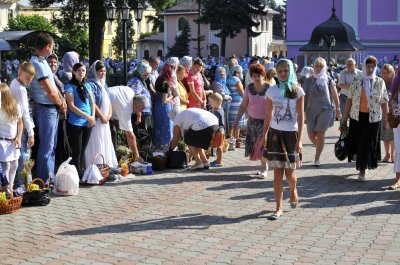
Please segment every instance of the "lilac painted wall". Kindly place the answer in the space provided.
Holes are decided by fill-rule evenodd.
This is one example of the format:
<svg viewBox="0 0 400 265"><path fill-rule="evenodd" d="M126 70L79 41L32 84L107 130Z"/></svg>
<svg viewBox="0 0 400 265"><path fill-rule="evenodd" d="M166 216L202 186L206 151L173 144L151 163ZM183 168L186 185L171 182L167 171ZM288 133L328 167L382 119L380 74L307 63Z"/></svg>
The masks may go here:
<svg viewBox="0 0 400 265"><path fill-rule="evenodd" d="M328 0L287 0L287 40L294 41L308 41L311 36L312 30L319 24L327 20L331 16L332 2ZM335 3L336 15L340 17L342 16L342 3Z"/></svg>
<svg viewBox="0 0 400 265"><path fill-rule="evenodd" d="M347 5L351 1L358 4L357 10L352 10L349 12L358 12L358 32L359 41L367 48L359 53L358 57L363 58L367 55L375 55L378 59L387 56L389 60L396 54L400 55L400 14L399 10L400 0L335 0L336 14L339 18L343 19L343 7ZM331 14L332 1L328 0L287 0L287 37L286 42L289 58L294 58L305 54L297 49L309 42L312 31L315 27L329 18Z"/></svg>
<svg viewBox="0 0 400 265"><path fill-rule="evenodd" d="M397 25L392 25L395 23L389 22L397 20L397 12L399 8L399 1L395 0L374 1L370 1L371 3L370 22L368 22L368 17L367 0L359 0L359 33L361 41L366 40L397 40L397 42L400 38L400 23L397 23ZM388 22L392 24L384 25L374 25L378 23L380 24L387 23ZM382 6L382 2L388 3Z"/></svg>

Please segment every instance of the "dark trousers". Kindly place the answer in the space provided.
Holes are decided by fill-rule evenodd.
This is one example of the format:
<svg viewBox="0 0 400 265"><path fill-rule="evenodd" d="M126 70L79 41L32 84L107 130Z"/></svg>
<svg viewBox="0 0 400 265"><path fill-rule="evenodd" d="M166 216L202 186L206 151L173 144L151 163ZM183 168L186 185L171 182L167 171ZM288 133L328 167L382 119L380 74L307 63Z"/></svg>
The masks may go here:
<svg viewBox="0 0 400 265"><path fill-rule="evenodd" d="M118 130L118 120L109 120L109 122L111 133L112 142L115 150L116 150L117 146Z"/></svg>
<svg viewBox="0 0 400 265"><path fill-rule="evenodd" d="M67 129L69 142L71 149L72 153L72 157L71 164L75 165L78 172L80 178L82 178L85 168L84 154L86 147L88 143L92 128L88 128L87 126L74 126L67 122Z"/></svg>

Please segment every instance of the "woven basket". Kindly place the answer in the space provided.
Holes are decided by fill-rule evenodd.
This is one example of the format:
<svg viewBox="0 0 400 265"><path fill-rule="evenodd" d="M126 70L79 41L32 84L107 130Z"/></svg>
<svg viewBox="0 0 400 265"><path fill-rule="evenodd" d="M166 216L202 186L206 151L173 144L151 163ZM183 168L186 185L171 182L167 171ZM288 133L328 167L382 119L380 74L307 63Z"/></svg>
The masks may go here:
<svg viewBox="0 0 400 265"><path fill-rule="evenodd" d="M6 202L1 202L0 205L0 215L3 214L9 214L17 212L20 208L23 200L22 196L20 197L14 197L13 192L12 190L8 188L8 189L10 192L10 199Z"/></svg>
<svg viewBox="0 0 400 265"><path fill-rule="evenodd" d="M40 188L38 189L41 190L46 188L46 186L44 182L41 178L35 178L37 179L33 179L30 184L33 184L38 181L41 183L43 188ZM30 187L30 185L28 185L27 192L31 192L32 191ZM40 187L40 185L38 186Z"/></svg>
<svg viewBox="0 0 400 265"><path fill-rule="evenodd" d="M99 183L99 185L103 185L105 183L109 176L109 172L110 168L106 163L105 165L105 160L103 155L99 153L94 157L92 164L95 164L96 158L99 156L103 157L102 158L102 163L100 164L96 164L97 168L98 167L103 178Z"/></svg>

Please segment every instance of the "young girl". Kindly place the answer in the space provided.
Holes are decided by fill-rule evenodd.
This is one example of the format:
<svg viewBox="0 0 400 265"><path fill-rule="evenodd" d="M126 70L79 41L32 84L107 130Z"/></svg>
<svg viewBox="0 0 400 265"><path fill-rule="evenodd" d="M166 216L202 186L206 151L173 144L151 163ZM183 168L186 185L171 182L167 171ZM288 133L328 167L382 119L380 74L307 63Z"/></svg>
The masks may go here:
<svg viewBox="0 0 400 265"><path fill-rule="evenodd" d="M5 84L0 84L0 95L1 99L0 112L0 163L2 167L2 172L7 179L8 180L9 188L12 189L16 172L18 165L18 159L20 155L21 141L23 126L21 115L21 111L17 103L13 97L8 86Z"/></svg>
<svg viewBox="0 0 400 265"><path fill-rule="evenodd" d="M31 152L30 148L34 145L34 125L30 113L29 101L26 88L32 81L35 74L35 68L31 63L27 62L23 62L18 69L18 77L11 82L10 87L10 91L14 99L15 99L21 110L21 114L24 127L23 129L21 141L21 147L20 151L21 155L18 162L18 166L14 185L16 189L22 186L26 182L20 175L20 173L23 169L23 165L24 161L29 161Z"/></svg>
<svg viewBox="0 0 400 265"><path fill-rule="evenodd" d="M85 170L84 153L89 140L92 128L96 124L95 111L95 105L90 85L85 81L86 72L86 68L82 63L77 63L73 66L72 73L73 75L71 81L66 85L65 90L66 99L68 107L68 120L67 127L68 137L72 152L72 159L71 164L75 165L75 166L81 179Z"/></svg>
<svg viewBox="0 0 400 265"><path fill-rule="evenodd" d="M281 217L283 213L283 175L285 175L290 187L290 203L292 208L297 207L298 197L296 186L297 180L294 170L301 166L302 139L304 119L304 92L302 88L298 87L292 62L286 59L280 59L277 64L277 76L279 80L279 85L270 87L267 91L266 112L262 140L266 150L263 155L268 160L268 165L274 169L274 189L276 204L276 209L274 213L269 219L275 220Z"/></svg>

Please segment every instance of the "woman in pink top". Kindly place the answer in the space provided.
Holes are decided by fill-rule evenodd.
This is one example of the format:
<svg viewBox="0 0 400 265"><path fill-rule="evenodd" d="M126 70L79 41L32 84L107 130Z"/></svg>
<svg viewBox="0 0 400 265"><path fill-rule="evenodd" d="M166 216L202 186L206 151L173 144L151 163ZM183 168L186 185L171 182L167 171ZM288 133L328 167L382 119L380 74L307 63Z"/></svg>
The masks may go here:
<svg viewBox="0 0 400 265"><path fill-rule="evenodd" d="M203 80L200 72L203 66L203 61L202 63L201 59L198 58L194 60L192 69L187 78L187 83L190 91L189 92L189 103L186 108L192 108L194 107L204 109L206 105L206 98L204 90L204 82Z"/></svg>
<svg viewBox="0 0 400 265"><path fill-rule="evenodd" d="M269 84L265 82L265 78L266 72L264 66L258 63L250 67L250 75L254 82L245 89L243 100L240 105L236 119L232 127L237 128L239 119L247 109L248 113L247 134L246 136L245 153L246 157L250 156L250 160L254 161L261 160L261 167L257 174L260 178L266 178L268 168L266 163L263 159L263 148L261 139L263 130L264 120L266 109L266 92L269 87Z"/></svg>

